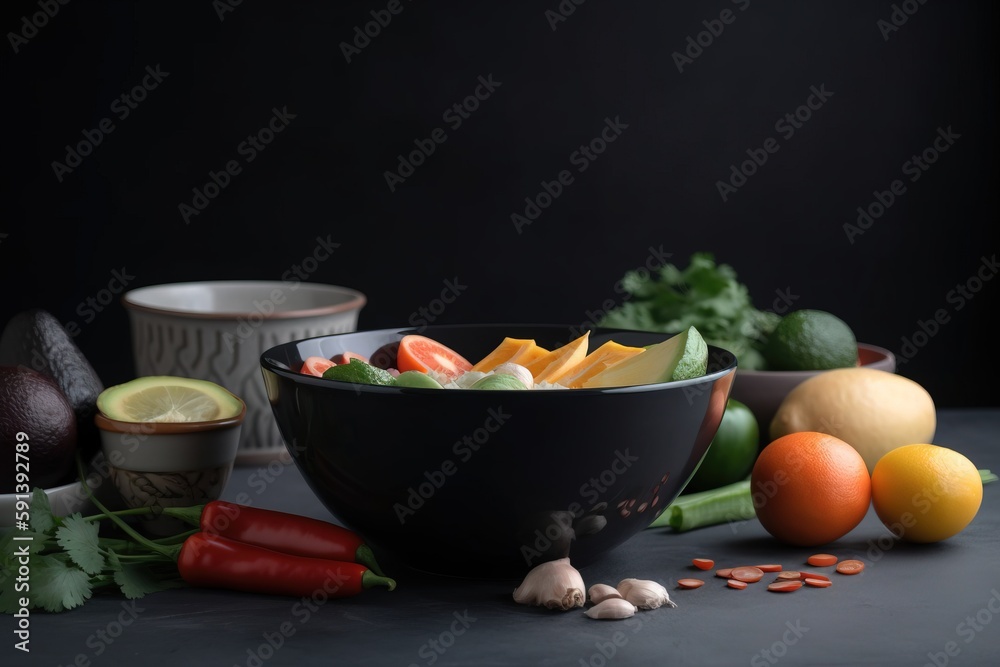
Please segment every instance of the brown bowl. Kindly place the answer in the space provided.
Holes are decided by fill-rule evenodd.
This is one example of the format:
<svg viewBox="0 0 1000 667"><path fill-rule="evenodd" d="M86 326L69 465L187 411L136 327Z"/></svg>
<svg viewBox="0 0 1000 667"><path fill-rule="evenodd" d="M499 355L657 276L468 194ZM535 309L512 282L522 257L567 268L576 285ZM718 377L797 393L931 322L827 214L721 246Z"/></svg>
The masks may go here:
<svg viewBox="0 0 1000 667"><path fill-rule="evenodd" d="M779 407L787 394L800 383L824 371L753 371L738 369L730 397L747 405L757 418L761 436L761 445L766 444L769 440L768 434L771 422ZM896 371L896 358L890 350L872 345L862 343L858 343L858 354L860 366L892 372Z"/></svg>

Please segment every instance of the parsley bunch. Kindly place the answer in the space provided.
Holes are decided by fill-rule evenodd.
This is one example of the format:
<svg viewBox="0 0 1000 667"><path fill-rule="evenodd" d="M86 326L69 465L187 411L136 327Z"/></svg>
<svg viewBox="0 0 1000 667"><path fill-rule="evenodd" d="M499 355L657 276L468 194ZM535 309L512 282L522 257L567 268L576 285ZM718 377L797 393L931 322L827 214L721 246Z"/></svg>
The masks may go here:
<svg viewBox="0 0 1000 667"><path fill-rule="evenodd" d="M753 306L747 287L738 281L736 271L729 265L717 264L710 253L701 252L692 254L688 267L682 270L669 263L652 275L629 270L621 281L628 297L626 301L605 314L598 326L670 333L675 333L694 326L708 343L728 350L738 357L740 367L749 370L763 369L765 365L760 351L767 336L781 319L773 312L759 310Z"/></svg>

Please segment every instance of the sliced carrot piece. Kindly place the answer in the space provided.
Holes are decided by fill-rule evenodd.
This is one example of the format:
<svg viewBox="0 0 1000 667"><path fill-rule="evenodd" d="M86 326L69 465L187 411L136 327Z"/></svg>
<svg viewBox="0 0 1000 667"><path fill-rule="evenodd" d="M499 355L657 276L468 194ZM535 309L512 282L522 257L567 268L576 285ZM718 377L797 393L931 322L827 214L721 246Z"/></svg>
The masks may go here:
<svg viewBox="0 0 1000 667"><path fill-rule="evenodd" d="M798 571L782 571L775 577L779 580L800 580L802 577L802 573Z"/></svg>
<svg viewBox="0 0 1000 667"><path fill-rule="evenodd" d="M685 579L680 579L676 582L680 588L691 589L700 587L704 584L703 580L692 578L683 578Z"/></svg>
<svg viewBox="0 0 1000 667"><path fill-rule="evenodd" d="M769 591L780 592L789 592L797 590L803 586L802 582L800 581L783 580L772 583L767 586Z"/></svg>
<svg viewBox="0 0 1000 667"><path fill-rule="evenodd" d="M764 564L760 565L755 566L763 572L779 572L783 570L782 566L779 564Z"/></svg>
<svg viewBox="0 0 1000 667"><path fill-rule="evenodd" d="M800 572L800 579L803 580L807 578L810 578L827 581L831 581L829 577L823 574L808 572Z"/></svg>
<svg viewBox="0 0 1000 667"><path fill-rule="evenodd" d="M731 577L733 568L722 568L715 571L715 576L727 579Z"/></svg>
<svg viewBox="0 0 1000 667"><path fill-rule="evenodd" d="M844 560L838 563L836 567L836 571L841 574L850 575L858 574L864 570L865 566L863 562L859 560L850 559L848 560Z"/></svg>
<svg viewBox="0 0 1000 667"><path fill-rule="evenodd" d="M708 570L715 566L714 560L705 558L692 558L692 564L697 568L701 570Z"/></svg>
<svg viewBox="0 0 1000 667"><path fill-rule="evenodd" d="M829 580L810 577L808 577L803 580L806 585L816 587L829 587L833 584Z"/></svg>
<svg viewBox="0 0 1000 667"><path fill-rule="evenodd" d="M736 589L742 590L747 588L748 584L745 582L734 579L729 579L727 582L727 586L731 588Z"/></svg>
<svg viewBox="0 0 1000 667"><path fill-rule="evenodd" d="M759 581L763 576L763 571L756 567L752 566L743 566L734 568L731 573L731 578L749 583L753 583Z"/></svg>
<svg viewBox="0 0 1000 667"><path fill-rule="evenodd" d="M815 554L807 558L806 562L810 565L819 567L835 565L839 560L835 555L829 554Z"/></svg>

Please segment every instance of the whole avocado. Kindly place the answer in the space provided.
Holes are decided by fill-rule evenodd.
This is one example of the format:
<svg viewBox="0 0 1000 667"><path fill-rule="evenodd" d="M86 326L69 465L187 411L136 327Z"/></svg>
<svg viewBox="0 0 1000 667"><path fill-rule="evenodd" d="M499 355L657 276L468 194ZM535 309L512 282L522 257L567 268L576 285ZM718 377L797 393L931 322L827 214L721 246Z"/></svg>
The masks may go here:
<svg viewBox="0 0 1000 667"><path fill-rule="evenodd" d="M0 366L23 366L38 372L53 379L70 404L76 417L77 442L82 456L88 461L99 449L99 433L94 422L97 398L104 389L102 381L88 360L56 317L43 309L31 309L16 314L6 325L0 338Z"/></svg>
<svg viewBox="0 0 1000 667"><path fill-rule="evenodd" d="M0 445L3 461L0 465L0 493L13 493L18 484L34 487L49 488L65 482L72 469L77 442L76 421L73 409L53 379L23 366L0 366Z"/></svg>

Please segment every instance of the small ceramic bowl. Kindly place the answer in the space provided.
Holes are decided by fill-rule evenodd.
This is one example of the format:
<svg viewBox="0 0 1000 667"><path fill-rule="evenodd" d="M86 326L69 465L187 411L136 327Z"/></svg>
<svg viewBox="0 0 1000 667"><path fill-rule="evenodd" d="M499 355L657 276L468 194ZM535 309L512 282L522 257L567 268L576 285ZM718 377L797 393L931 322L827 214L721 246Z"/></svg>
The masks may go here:
<svg viewBox="0 0 1000 667"><path fill-rule="evenodd" d="M261 376L259 357L266 350L280 343L321 335L354 331L367 297L356 290L333 285L300 282L235 280L176 283L141 287L125 293L121 301L129 314L136 376L173 375L213 381L243 399L247 405L246 428L242 429L237 464L260 464L287 456L273 417Z"/></svg>
<svg viewBox="0 0 1000 667"><path fill-rule="evenodd" d="M209 421L168 423L128 422L111 419L99 412L94 418L100 432L102 449L113 483L125 505L130 508L147 507L157 508L194 506L219 498L230 476L237 456L241 429L247 409L244 402L241 413L234 417ZM172 518L161 517L145 522L146 529L157 534L173 534L189 528Z"/></svg>
<svg viewBox="0 0 1000 667"><path fill-rule="evenodd" d="M768 435L771 422L783 400L791 390L806 380L823 371L750 371L738 369L732 390L731 397L747 405L757 418L761 436L761 445L766 444L769 440ZM884 348L858 342L858 358L860 366L892 372L896 371L896 359L892 352Z"/></svg>

